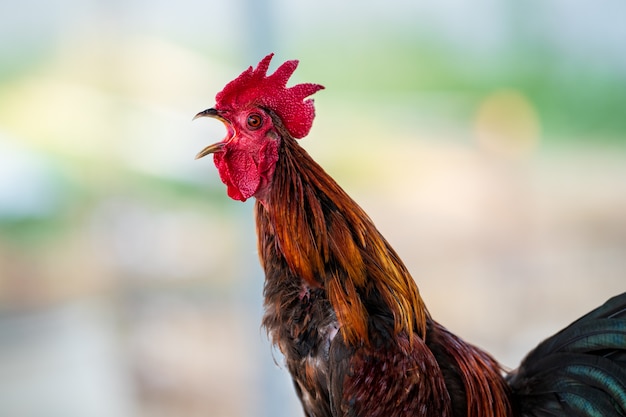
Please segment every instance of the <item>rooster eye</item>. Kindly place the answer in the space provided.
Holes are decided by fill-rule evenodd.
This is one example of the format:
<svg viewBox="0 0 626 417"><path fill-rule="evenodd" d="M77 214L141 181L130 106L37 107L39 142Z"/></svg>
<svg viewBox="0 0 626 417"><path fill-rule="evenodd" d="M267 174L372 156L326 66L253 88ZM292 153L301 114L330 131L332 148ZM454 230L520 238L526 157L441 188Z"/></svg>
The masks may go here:
<svg viewBox="0 0 626 417"><path fill-rule="evenodd" d="M255 113L249 115L247 119L247 123L248 127L252 130L255 130L261 127L262 123L262 118L259 114Z"/></svg>

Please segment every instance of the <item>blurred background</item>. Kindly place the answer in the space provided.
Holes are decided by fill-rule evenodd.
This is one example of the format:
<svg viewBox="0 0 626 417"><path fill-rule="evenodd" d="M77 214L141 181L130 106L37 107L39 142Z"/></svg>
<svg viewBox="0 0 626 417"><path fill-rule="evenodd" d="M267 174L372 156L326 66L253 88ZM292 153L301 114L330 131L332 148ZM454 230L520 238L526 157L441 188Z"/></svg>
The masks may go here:
<svg viewBox="0 0 626 417"><path fill-rule="evenodd" d="M408 264L433 315L453 331L494 354L505 366L514 367L535 344L614 294L626 291L626 24L626 3L618 0L573 3L565 0L442 1L370 0L360 2L263 0L201 1L26 0L0 3L0 416L51 417L302 416L279 352L271 348L260 325L263 275L258 265L252 204L230 201L210 159L193 161L197 150L224 137L222 124L206 119L191 123L192 115L210 106L221 87L271 51L277 52L272 67L289 58L302 60L292 82L316 82L327 87L316 95L317 121L302 144L365 209Z"/></svg>

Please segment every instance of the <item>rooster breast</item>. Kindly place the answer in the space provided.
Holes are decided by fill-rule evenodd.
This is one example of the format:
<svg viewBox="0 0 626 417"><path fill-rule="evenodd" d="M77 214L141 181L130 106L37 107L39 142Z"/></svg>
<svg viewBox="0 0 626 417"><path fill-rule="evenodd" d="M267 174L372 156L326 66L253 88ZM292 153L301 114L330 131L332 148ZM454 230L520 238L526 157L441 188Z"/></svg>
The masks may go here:
<svg viewBox="0 0 626 417"><path fill-rule="evenodd" d="M299 279L293 279L266 280L265 289L265 312L263 323L274 344L278 346L285 358L285 363L292 376L295 388L307 416L323 417L331 416L329 392L329 355L331 343L337 334L339 327L337 319L323 288L311 288Z"/></svg>

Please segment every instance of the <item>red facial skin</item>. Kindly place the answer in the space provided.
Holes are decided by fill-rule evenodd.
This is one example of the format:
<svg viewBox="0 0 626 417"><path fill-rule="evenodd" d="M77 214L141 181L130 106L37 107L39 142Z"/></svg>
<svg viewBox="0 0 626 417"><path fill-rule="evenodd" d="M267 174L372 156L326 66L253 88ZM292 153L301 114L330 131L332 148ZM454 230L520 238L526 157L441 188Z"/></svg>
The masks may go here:
<svg viewBox="0 0 626 417"><path fill-rule="evenodd" d="M228 130L228 137L224 140L222 149L214 154L214 161L221 179L227 186L228 196L236 200L244 201L253 196L263 202L264 192L270 183L278 157L280 138L274 126L271 117L262 109L254 107L235 112L229 111L219 112Z"/></svg>

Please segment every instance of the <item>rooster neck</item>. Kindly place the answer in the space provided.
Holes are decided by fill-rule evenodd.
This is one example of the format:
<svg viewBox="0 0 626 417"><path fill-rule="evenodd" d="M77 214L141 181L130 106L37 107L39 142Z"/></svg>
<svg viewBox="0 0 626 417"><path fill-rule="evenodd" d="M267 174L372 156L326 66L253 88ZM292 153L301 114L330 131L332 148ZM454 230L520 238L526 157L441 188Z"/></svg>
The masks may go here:
<svg viewBox="0 0 626 417"><path fill-rule="evenodd" d="M256 215L260 259L266 275L264 291L265 303L264 327L284 355L300 398L308 415L325 416L333 415L329 407L333 396L339 395L329 383L331 372L338 372L336 358L343 357L350 361L349 371L342 383L344 397L374 408L388 399L388 390L380 390L386 396L376 396L366 381L381 379L379 373L371 380L372 360L379 360L381 369L400 364L407 369L422 369L415 374L422 376L408 386L419 389L414 398L405 400L422 410L437 410L437 416L466 415L474 417L500 417L509 415L508 393L496 362L479 350L457 338L431 320L413 280L398 256L363 211L292 138L283 141L272 182L263 201L257 200Z"/></svg>
<svg viewBox="0 0 626 417"><path fill-rule="evenodd" d="M285 267L284 273L299 281L298 285L323 290L335 313L344 339L352 345L368 344L376 320L389 322L389 334L406 333L411 341L413 333L424 336L428 314L413 279L395 252L378 231L365 213L313 159L290 136L284 136L272 182L263 201L257 200L256 208L260 258L266 273L266 286L270 278L269 269L276 267L275 257L280 258Z"/></svg>

